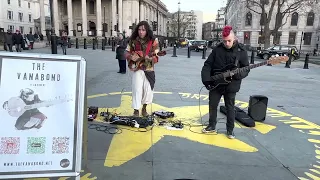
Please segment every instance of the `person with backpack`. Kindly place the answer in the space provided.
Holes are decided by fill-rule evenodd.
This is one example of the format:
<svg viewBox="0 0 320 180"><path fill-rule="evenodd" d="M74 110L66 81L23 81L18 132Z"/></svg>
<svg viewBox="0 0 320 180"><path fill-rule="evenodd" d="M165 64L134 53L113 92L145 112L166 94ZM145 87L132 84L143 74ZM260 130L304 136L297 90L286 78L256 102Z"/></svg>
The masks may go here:
<svg viewBox="0 0 320 180"><path fill-rule="evenodd" d="M159 51L159 44L158 39L154 37L153 33L147 21L140 21L134 30L129 40L127 47L125 56L128 62L129 69L133 72L132 81L132 107L134 110L133 116L139 116L139 111L142 105L142 116L149 116L146 109L148 104L152 104L153 98L153 93L155 82L155 77L154 66L159 60L158 56L156 55Z"/></svg>

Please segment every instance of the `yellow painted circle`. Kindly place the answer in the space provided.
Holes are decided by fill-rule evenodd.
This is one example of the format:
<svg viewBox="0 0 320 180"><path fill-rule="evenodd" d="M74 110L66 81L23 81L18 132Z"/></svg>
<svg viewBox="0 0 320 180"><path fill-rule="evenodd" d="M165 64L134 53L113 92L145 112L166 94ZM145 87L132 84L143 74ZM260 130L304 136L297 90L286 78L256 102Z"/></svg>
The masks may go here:
<svg viewBox="0 0 320 180"><path fill-rule="evenodd" d="M141 140L151 132L139 133L134 133L133 131L123 130L121 134L114 135L104 164L107 167L119 166L145 152L150 148L152 143L141 142ZM192 141L242 152L256 152L258 149L244 142L237 139L228 139L225 135L221 134L213 136L209 136L192 132L188 129L180 131L171 131L159 126L152 128L154 144L166 135L184 138ZM288 125L301 133L305 133L311 136L307 140L315 145L316 159L320 159L320 146L320 142L317 138L320 133L320 126L304 119L272 108L267 108L267 116ZM199 103L193 106L167 107L154 103L152 105L152 111L163 110L174 112L179 119L184 122L199 120ZM109 107L109 112L121 113L123 115L132 115L131 100L131 92L110 92L112 93L98 94L88 96L88 99L96 98L119 95L121 96L121 103L119 107ZM184 99L191 99L203 101L209 99L208 95L188 93L158 92L154 92L154 94L173 95L178 95ZM311 178L314 179L320 179L320 163L316 161L317 165L313 165L314 168L305 173L305 177L298 177L303 180ZM256 122L256 126L252 128L263 134L268 134L277 127L266 123ZM242 109L248 107L248 103L236 100L235 105ZM208 113L208 105L201 105L200 108L203 116ZM107 161L108 157L116 157L125 161ZM238 124L234 124L236 128L248 128ZM99 115L101 111L106 111L106 108L99 108ZM196 130L200 132L202 127L197 127ZM149 108L148 112L151 112Z"/></svg>

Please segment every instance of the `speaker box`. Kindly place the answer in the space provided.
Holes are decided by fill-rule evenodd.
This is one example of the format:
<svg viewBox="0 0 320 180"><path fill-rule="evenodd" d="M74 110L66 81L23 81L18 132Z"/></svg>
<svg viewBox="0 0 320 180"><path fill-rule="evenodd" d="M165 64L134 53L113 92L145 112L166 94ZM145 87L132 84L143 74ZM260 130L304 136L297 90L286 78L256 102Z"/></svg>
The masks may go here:
<svg viewBox="0 0 320 180"><path fill-rule="evenodd" d="M250 96L248 108L248 115L253 119L256 121L264 121L266 117L267 107L268 103L268 99L266 96L260 95L253 95L251 96Z"/></svg>

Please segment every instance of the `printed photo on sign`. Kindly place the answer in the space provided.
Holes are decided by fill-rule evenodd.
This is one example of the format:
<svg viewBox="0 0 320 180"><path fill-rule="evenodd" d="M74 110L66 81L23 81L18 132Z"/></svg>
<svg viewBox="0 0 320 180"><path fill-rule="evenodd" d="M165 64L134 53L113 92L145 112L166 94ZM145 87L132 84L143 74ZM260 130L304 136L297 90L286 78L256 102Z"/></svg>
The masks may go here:
<svg viewBox="0 0 320 180"><path fill-rule="evenodd" d="M53 61L18 59L9 59L3 58L1 63L0 88L0 116L3 122L0 134L1 139L0 160L0 172L35 171L62 170L72 169L73 165L73 160L75 124L75 116L77 105L76 101L77 85L77 62ZM68 166L61 166L61 159L68 159ZM9 155L15 154L14 157Z"/></svg>

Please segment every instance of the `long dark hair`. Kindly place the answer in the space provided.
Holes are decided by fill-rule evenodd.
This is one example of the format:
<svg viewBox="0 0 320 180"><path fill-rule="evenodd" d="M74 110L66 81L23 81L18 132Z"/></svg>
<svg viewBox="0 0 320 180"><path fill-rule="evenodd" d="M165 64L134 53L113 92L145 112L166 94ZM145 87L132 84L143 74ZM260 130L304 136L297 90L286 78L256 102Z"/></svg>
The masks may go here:
<svg viewBox="0 0 320 180"><path fill-rule="evenodd" d="M152 31L150 26L148 22L146 21L143 21L139 22L135 29L130 38L131 41L136 39L139 36L138 31L138 30L140 26L144 26L146 30L146 38L149 40L154 40L155 38L153 34L153 31Z"/></svg>

